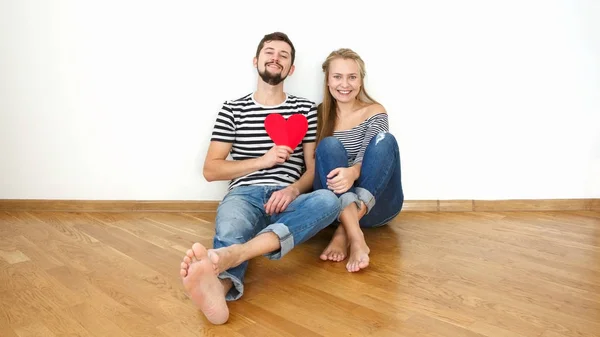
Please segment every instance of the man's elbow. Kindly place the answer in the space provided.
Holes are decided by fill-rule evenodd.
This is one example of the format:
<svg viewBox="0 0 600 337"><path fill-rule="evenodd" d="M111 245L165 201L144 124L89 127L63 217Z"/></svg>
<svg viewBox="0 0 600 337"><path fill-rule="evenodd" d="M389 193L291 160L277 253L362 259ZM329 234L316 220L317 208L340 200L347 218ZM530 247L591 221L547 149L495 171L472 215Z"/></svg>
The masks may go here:
<svg viewBox="0 0 600 337"><path fill-rule="evenodd" d="M203 175L206 181L211 182L216 180L216 177L214 171L209 168L206 164L203 169Z"/></svg>

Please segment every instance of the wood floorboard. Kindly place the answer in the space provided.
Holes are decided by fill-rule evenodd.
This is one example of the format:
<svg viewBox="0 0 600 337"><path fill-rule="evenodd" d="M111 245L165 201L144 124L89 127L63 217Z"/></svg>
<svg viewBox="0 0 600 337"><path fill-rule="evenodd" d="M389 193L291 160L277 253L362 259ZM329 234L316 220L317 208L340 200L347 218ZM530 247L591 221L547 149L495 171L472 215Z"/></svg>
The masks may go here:
<svg viewBox="0 0 600 337"><path fill-rule="evenodd" d="M322 262L318 257L334 231L329 227L276 262L260 257L251 261L245 281L246 292L240 300L229 303L231 314L229 322L222 326L211 326L184 293L179 274L179 265L183 255L194 241L212 247L215 212L167 212L145 211L123 212L0 211L0 337L46 336L127 337L249 336L350 336L579 337L600 336L600 212L591 210L484 212L445 212L446 204L433 212L404 212L385 227L363 230L371 251L371 266L361 273L349 274L344 267L345 263Z"/></svg>

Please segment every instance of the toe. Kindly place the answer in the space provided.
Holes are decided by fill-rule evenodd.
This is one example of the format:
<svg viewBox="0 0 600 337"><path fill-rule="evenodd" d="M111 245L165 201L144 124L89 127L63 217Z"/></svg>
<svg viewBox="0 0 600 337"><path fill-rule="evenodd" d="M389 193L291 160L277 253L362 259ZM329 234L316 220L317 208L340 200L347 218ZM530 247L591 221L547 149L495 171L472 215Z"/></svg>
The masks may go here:
<svg viewBox="0 0 600 337"><path fill-rule="evenodd" d="M190 249L189 248L186 252L186 256L184 257L184 261L187 257L190 261L191 260L195 258L193 251Z"/></svg>
<svg viewBox="0 0 600 337"><path fill-rule="evenodd" d="M201 259L207 256L207 251L205 247L199 243L194 243L192 247L193 254L197 259Z"/></svg>

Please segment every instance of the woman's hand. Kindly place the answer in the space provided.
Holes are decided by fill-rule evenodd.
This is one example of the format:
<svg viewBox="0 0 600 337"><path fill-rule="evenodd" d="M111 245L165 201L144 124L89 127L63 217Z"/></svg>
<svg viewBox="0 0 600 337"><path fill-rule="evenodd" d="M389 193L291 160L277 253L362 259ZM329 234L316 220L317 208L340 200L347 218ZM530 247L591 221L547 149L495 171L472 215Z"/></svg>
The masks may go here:
<svg viewBox="0 0 600 337"><path fill-rule="evenodd" d="M334 169L327 175L327 187L335 193L337 194L341 194L349 190L353 186L354 182L359 176L356 169L352 167L348 168L342 167Z"/></svg>

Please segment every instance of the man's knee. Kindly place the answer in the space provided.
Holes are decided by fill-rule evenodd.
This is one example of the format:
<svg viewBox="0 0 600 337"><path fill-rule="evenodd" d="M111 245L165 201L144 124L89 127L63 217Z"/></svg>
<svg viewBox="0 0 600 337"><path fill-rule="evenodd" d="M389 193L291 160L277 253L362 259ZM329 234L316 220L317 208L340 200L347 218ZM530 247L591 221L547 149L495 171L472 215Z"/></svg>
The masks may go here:
<svg viewBox="0 0 600 337"><path fill-rule="evenodd" d="M253 213L253 206L241 197L232 197L224 200L218 207L215 222L215 235L219 241L235 242L247 240L253 235L254 229L254 225L251 220L257 217L251 213Z"/></svg>
<svg viewBox="0 0 600 337"><path fill-rule="evenodd" d="M247 241L251 237L253 233L252 226L249 226L243 222L230 219L223 220L216 220L215 236L216 240L221 242L234 243L241 243Z"/></svg>

